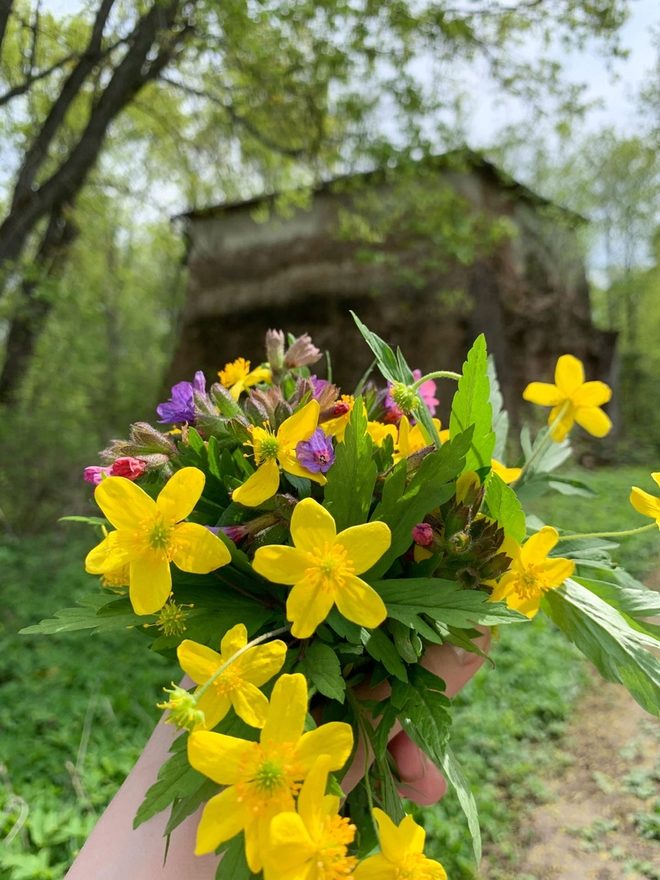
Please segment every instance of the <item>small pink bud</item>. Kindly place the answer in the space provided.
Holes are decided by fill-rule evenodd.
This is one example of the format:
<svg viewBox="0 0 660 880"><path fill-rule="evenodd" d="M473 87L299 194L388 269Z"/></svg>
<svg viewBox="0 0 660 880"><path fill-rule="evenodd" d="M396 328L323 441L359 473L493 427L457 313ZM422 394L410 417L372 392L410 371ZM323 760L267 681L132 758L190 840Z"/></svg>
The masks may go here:
<svg viewBox="0 0 660 880"><path fill-rule="evenodd" d="M414 526L412 530L412 536L415 543L423 547L428 547L433 543L434 535L432 527L428 524L423 522Z"/></svg>
<svg viewBox="0 0 660 880"><path fill-rule="evenodd" d="M249 534L248 529L241 525L233 525L231 526L224 526L220 527L221 531L232 541L237 544Z"/></svg>
<svg viewBox="0 0 660 880"><path fill-rule="evenodd" d="M146 471L147 464L144 460L137 458L128 456L116 459L110 467L110 476L121 476L131 480L136 480Z"/></svg>
<svg viewBox="0 0 660 880"><path fill-rule="evenodd" d="M93 466L84 467L83 476L85 482L95 486L99 485L104 478L110 475L111 467Z"/></svg>
<svg viewBox="0 0 660 880"><path fill-rule="evenodd" d="M344 415L349 412L351 407L348 403L340 401L335 404L332 411L334 417L338 417Z"/></svg>

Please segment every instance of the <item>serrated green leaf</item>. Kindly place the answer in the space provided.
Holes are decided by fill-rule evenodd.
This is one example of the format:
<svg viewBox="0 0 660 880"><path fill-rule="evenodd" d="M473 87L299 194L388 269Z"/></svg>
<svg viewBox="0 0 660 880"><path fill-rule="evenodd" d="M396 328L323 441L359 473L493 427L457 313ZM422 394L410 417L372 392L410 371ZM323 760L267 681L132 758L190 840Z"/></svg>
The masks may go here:
<svg viewBox="0 0 660 880"><path fill-rule="evenodd" d="M447 746L440 766L446 779L455 791L460 805L466 817L471 836L475 861L478 867L481 860L482 852L482 847L480 827L477 806L466 778L450 747Z"/></svg>
<svg viewBox="0 0 660 880"><path fill-rule="evenodd" d="M339 660L334 650L328 645L316 640L308 646L303 658L298 665L298 671L302 672L306 677L317 689L323 695L343 703L345 698L346 684L342 674Z"/></svg>
<svg viewBox="0 0 660 880"><path fill-rule="evenodd" d="M205 780L204 776L192 768L188 762L186 749L181 746L187 739L187 733L175 740L170 750L173 754L161 767L158 773L157 781L148 789L133 821L133 829L137 827L178 800L185 798L196 792Z"/></svg>
<svg viewBox="0 0 660 880"><path fill-rule="evenodd" d="M526 530L525 514L515 492L492 470L486 481L485 501L489 515L497 521L504 531L506 536L511 538L520 544L524 541Z"/></svg>
<svg viewBox="0 0 660 880"><path fill-rule="evenodd" d="M426 456L408 484L406 485L406 461L399 463L385 481L381 500L370 519L386 522L393 534L390 548L364 577L367 579L382 576L396 559L406 551L412 542L412 528L423 519L425 515L454 494L454 479L461 473L470 443L471 432L467 432L452 439Z"/></svg>
<svg viewBox="0 0 660 880"><path fill-rule="evenodd" d="M382 630L378 629L370 631L363 628L363 643L366 650L372 658L381 663L389 673L404 682L408 680L406 668L399 655L393 643Z"/></svg>
<svg viewBox="0 0 660 880"><path fill-rule="evenodd" d="M448 710L450 702L444 693L446 686L444 681L420 665L410 668L408 684L396 681L392 685L392 702L397 711L397 716L403 729L417 746L439 766L445 752L451 725L451 716Z"/></svg>
<svg viewBox="0 0 660 880"><path fill-rule="evenodd" d="M362 404L362 399L358 398L353 407L345 433L344 442L337 445L334 463L327 474L327 483L324 490L324 504L335 520L339 531L354 525L367 522L375 484L378 474L373 458L373 443L367 431L367 416Z"/></svg>
<svg viewBox="0 0 660 880"><path fill-rule="evenodd" d="M164 832L165 836L171 834L182 822L196 811L201 805L205 803L215 794L221 789L218 784L209 779L204 778L197 789L188 795L177 799L172 805L171 812Z"/></svg>
<svg viewBox="0 0 660 880"><path fill-rule="evenodd" d="M504 405L496 369L494 357L490 353L487 360L487 371L490 387L490 400L492 411L492 428L496 438L492 457L502 462L505 454L509 428L509 417Z"/></svg>
<svg viewBox="0 0 660 880"><path fill-rule="evenodd" d="M21 629L19 634L54 634L88 629L94 632L106 632L117 629L125 629L143 625L153 619L148 616L139 616L134 613L127 598L108 598L102 595L93 595L80 600L77 607L63 609L56 611L54 617L44 619L38 623Z"/></svg>
<svg viewBox="0 0 660 880"><path fill-rule="evenodd" d="M222 857L218 865L214 880L251 880L257 876L250 871L246 861L244 835L241 833L231 840L227 846L222 851Z"/></svg>
<svg viewBox="0 0 660 880"><path fill-rule="evenodd" d="M618 611L594 593L575 580L568 578L560 588L546 592L541 606L565 634L594 664L606 679L624 685L639 704L651 714L660 715L660 663L651 651L660 649L660 641L631 627Z"/></svg>
<svg viewBox="0 0 660 880"><path fill-rule="evenodd" d="M391 382L395 382L406 381L401 371L396 355L390 346L376 334L369 330L360 320L355 313L351 311L351 314L361 334L376 357L378 367L382 375Z"/></svg>
<svg viewBox="0 0 660 880"><path fill-rule="evenodd" d="M472 442L466 456L465 470L473 470L490 466L495 444L495 435L492 429L492 409L490 401L490 388L485 337L481 334L475 341L467 356L453 401L450 419L450 433L452 437L473 427Z"/></svg>

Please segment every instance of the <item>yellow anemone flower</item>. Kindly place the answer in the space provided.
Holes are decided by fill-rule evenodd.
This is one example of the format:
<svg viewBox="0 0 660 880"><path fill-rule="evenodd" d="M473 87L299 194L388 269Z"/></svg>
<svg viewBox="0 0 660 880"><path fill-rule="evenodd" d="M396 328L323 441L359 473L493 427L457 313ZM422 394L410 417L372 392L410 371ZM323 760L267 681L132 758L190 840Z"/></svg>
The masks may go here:
<svg viewBox="0 0 660 880"><path fill-rule="evenodd" d="M660 498L652 495L637 487L632 487L630 498L630 502L635 509L643 515L655 520L660 529ZM651 475L656 484L660 487L660 472L653 472Z"/></svg>
<svg viewBox="0 0 660 880"><path fill-rule="evenodd" d="M548 558L548 554L558 542L559 535L556 529L546 526L529 538L522 546L511 540L505 540L501 550L513 559L509 569L499 580L490 597L493 602L504 599L509 607L531 618L535 616L538 611L543 594L547 591L558 587L574 573L575 563L571 560L558 557Z"/></svg>
<svg viewBox="0 0 660 880"><path fill-rule="evenodd" d="M338 442L343 442L355 400L352 395L342 395L335 405L340 404L344 412L337 416L322 422L323 431L329 436L336 438Z"/></svg>
<svg viewBox="0 0 660 880"><path fill-rule="evenodd" d="M95 488L95 500L116 531L111 532L86 556L85 565L87 573L104 575L129 564L129 595L135 613L141 615L155 613L166 603L171 591L171 562L184 571L203 575L230 562L231 556L225 544L207 528L199 524L182 522L193 510L203 491L206 475L195 467L186 467L176 472L163 488L155 501L133 482L125 477L108 477Z"/></svg>
<svg viewBox="0 0 660 880"><path fill-rule="evenodd" d="M603 437L609 432L612 426L611 420L600 407L611 399L612 390L606 383L599 381L585 382L583 363L572 355L563 355L558 358L555 370L555 384L539 382L533 382L527 385L522 395L525 400L539 405L552 407L548 419L549 426L559 419L552 431L552 439L557 442L564 441L575 422L595 437Z"/></svg>
<svg viewBox="0 0 660 880"><path fill-rule="evenodd" d="M429 442L424 435L420 424L418 423L411 427L409 420L406 416L402 416L400 421L397 441L393 458L394 463L397 463L403 459L429 446ZM432 420L439 434L441 433L441 423L439 419L433 418ZM441 436L441 442L446 442L444 441Z"/></svg>
<svg viewBox="0 0 660 880"><path fill-rule="evenodd" d="M502 463L493 458L491 461L491 470L501 478L505 483L509 484L518 480L522 471L522 468L514 467L507 467Z"/></svg>
<svg viewBox="0 0 660 880"><path fill-rule="evenodd" d="M240 357L232 362L226 364L223 370L219 371L218 374L221 384L229 389L231 395L236 401L247 388L259 383L270 383L273 375L268 367L258 367L251 371L251 362Z"/></svg>
<svg viewBox="0 0 660 880"><path fill-rule="evenodd" d="M353 733L349 723L331 722L303 733L307 709L307 683L304 676L299 674L282 675L275 683L259 742L253 742L209 731L195 731L188 739L188 758L192 767L219 784L227 787L209 800L204 809L197 832L196 855L211 853L223 842L244 830L247 862L251 872L257 873L262 867L264 853L268 851L270 822L276 814L294 811L294 799L320 754L329 756L328 770L338 770L345 764L353 747Z"/></svg>
<svg viewBox="0 0 660 880"><path fill-rule="evenodd" d="M288 647L280 639L264 644L251 647L229 664L197 702L197 708L204 712L205 721L193 729L212 729L225 717L231 706L239 717L252 727L262 728L265 721L269 701L259 688L281 670ZM230 629L222 639L219 653L199 643L186 639L178 647L177 654L181 668L199 685L204 685L234 654L247 645L247 630L244 624L240 623Z"/></svg>
<svg viewBox="0 0 660 880"><path fill-rule="evenodd" d="M425 838L425 830L415 822L410 815L405 816L398 826L380 809L374 807L373 814L377 824L381 849L381 853L366 859L358 865L354 873L355 880L428 880L447 880L446 872L440 863L426 857L423 853Z"/></svg>
<svg viewBox="0 0 660 880"><path fill-rule="evenodd" d="M295 476L305 477L323 485L328 481L322 473L314 473L299 465L296 456L296 445L301 441L308 440L317 428L320 409L317 400L312 400L284 421L275 435L268 427L252 427L252 440L247 444L252 446L257 470L239 487L233 491L231 499L247 507L257 507L275 495L279 487L280 469Z"/></svg>
<svg viewBox="0 0 660 880"><path fill-rule="evenodd" d="M322 755L316 761L301 789L297 804L298 812L282 812L273 818L270 828L270 842L264 853L264 880L291 880L298 877L307 880L351 880L357 859L347 854L348 845L354 840L356 828L349 820L338 815L340 799L333 795L325 795L330 762L328 755Z"/></svg>
<svg viewBox="0 0 660 880"><path fill-rule="evenodd" d="M395 426L390 424L385 424L378 421L369 421L367 425L367 432L375 445L380 446L382 445L388 436L392 438L394 445L397 441L397 431Z"/></svg>
<svg viewBox="0 0 660 880"><path fill-rule="evenodd" d="M305 498L296 505L291 520L291 534L294 546L268 545L257 549L252 565L257 572L272 582L293 586L286 603L287 618L292 622L292 634L297 638L308 638L327 616L334 604L345 618L367 628L377 627L386 617L386 608L381 598L371 586L357 576L371 568L389 547L391 542L391 532L386 524L378 521L350 527L337 534L335 521L329 512L313 499Z"/></svg>

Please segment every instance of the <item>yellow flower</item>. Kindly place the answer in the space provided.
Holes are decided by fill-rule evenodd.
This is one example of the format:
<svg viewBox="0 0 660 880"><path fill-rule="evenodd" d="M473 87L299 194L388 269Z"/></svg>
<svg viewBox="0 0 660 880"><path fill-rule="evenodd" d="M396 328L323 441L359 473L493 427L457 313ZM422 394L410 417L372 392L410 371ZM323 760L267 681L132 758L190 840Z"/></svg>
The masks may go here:
<svg viewBox="0 0 660 880"><path fill-rule="evenodd" d="M141 615L155 613L166 603L171 591L170 561L185 572L205 574L228 563L231 558L228 549L220 539L202 525L182 521L191 513L202 493L205 481L203 471L187 466L175 473L166 484L155 501L133 482L123 477L108 477L95 488L95 500L116 531L110 532L101 543L90 551L85 560L86 572L103 575L129 564L129 595L135 613Z"/></svg>
<svg viewBox="0 0 660 880"><path fill-rule="evenodd" d="M344 410L339 415L322 422L322 427L325 433L329 436L335 437L339 442L343 442L346 430L348 425L355 400L353 396L349 395L342 395L339 399L335 406L339 405L339 409Z"/></svg>
<svg viewBox="0 0 660 880"><path fill-rule="evenodd" d="M367 425L367 431L372 440L375 445L381 446L389 435L393 441L396 445L397 439L397 431L395 426L390 424L389 425L378 421L369 421Z"/></svg>
<svg viewBox="0 0 660 880"><path fill-rule="evenodd" d="M219 379L222 385L228 388L232 397L237 401L242 392L248 388L258 383L271 382L272 374L268 367L258 367L253 370L250 369L250 361L240 357L234 361L225 365L224 369L218 372Z"/></svg>
<svg viewBox="0 0 660 880"><path fill-rule="evenodd" d="M351 880L357 859L347 854L347 848L354 838L356 829L349 819L338 816L339 798L332 795L325 795L330 761L326 754L318 758L303 785L298 798L298 812L281 812L273 818L270 828L270 842L264 853L264 880L292 880L297 877L306 880Z"/></svg>
<svg viewBox="0 0 660 880"><path fill-rule="evenodd" d="M225 717L231 705L239 717L251 726L260 728L264 725L269 702L259 688L280 671L285 659L287 647L280 639L268 643L251 647L230 663L198 700L197 707L204 712L205 721L193 729L212 729ZM241 622L229 630L222 639L219 653L197 642L185 639L178 647L177 654L181 668L199 685L203 685L238 651L247 645L247 629Z"/></svg>
<svg viewBox="0 0 660 880"><path fill-rule="evenodd" d="M523 399L539 405L552 407L548 419L549 426L559 419L552 431L552 439L557 442L563 441L575 422L595 437L603 437L610 431L612 424L608 416L600 407L611 399L612 391L608 385L600 381L584 381L584 369L581 361L572 355L562 355L557 362L555 370L555 384L536 382L529 383L523 392Z"/></svg>
<svg viewBox="0 0 660 880"><path fill-rule="evenodd" d="M446 872L440 863L424 856L425 831L408 814L397 827L382 809L374 808L373 814L377 823L381 848L381 853L370 857L359 864L354 873L355 880L447 880Z"/></svg>
<svg viewBox="0 0 660 880"><path fill-rule="evenodd" d="M513 468L507 467L502 463L492 458L491 463L491 470L501 478L505 483L509 484L517 481L522 471L522 468L514 467Z"/></svg>
<svg viewBox="0 0 660 880"><path fill-rule="evenodd" d="M343 722L330 722L308 732L303 732L307 709L307 684L303 674L281 675L275 684L259 743L208 731L195 731L188 739L188 758L192 767L219 784L227 787L209 800L204 809L197 833L196 854L200 855L214 851L219 844L232 838L241 831L245 832L246 857L249 869L255 873L262 869L263 857L269 846L268 835L271 821L276 814L294 811L294 799L320 754L329 756L328 771L337 770L344 765L352 750L353 734L350 725Z"/></svg>
<svg viewBox="0 0 660 880"><path fill-rule="evenodd" d="M429 442L423 434L420 424L418 423L411 427L409 420L406 416L402 416L399 425L398 437L393 458L394 464L405 458L429 446ZM432 420L439 434L441 429L441 424L440 420L434 418ZM446 442L444 441L441 436L441 442Z"/></svg>
<svg viewBox="0 0 660 880"><path fill-rule="evenodd" d="M271 581L293 586L286 603L287 618L293 623L291 633L298 638L308 638L327 616L334 604L345 618L365 627L376 628L386 617L386 608L380 596L364 581L356 576L370 569L389 547L391 542L390 529L386 524L378 521L351 527L337 534L335 521L329 512L313 499L307 498L296 504L291 520L291 534L294 546L270 545L258 548L252 564L257 572Z"/></svg>
<svg viewBox="0 0 660 880"><path fill-rule="evenodd" d="M548 554L557 544L559 537L558 533L554 528L546 526L532 536L521 546L513 541L505 540L501 550L513 559L509 569L499 580L490 597L493 601L505 600L509 607L531 618L538 612L543 593L560 585L574 573L575 563L568 559L557 557L548 558Z"/></svg>
<svg viewBox="0 0 660 880"><path fill-rule="evenodd" d="M233 491L231 499L247 507L257 507L275 495L279 487L280 475L280 467L286 472L295 476L305 477L324 485L327 481L322 473L314 473L299 465L296 456L296 445L301 441L308 440L317 428L320 409L317 400L312 400L283 422L276 434L266 427L252 427L252 439L249 445L253 447L257 470L239 487Z"/></svg>
<svg viewBox="0 0 660 880"><path fill-rule="evenodd" d="M660 529L660 498L652 495L637 487L632 487L630 498L630 502L635 509L640 513L655 520ZM660 487L660 472L654 472L651 475L656 484Z"/></svg>

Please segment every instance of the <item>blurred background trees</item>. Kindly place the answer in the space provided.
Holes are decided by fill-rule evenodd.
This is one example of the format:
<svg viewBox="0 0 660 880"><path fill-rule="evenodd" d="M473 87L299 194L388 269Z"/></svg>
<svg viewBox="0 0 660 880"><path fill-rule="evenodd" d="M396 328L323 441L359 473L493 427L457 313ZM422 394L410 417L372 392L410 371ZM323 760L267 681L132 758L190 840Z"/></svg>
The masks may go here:
<svg viewBox="0 0 660 880"><path fill-rule="evenodd" d="M624 139L615 131L579 133L588 102L581 84L570 79L562 61L589 42L615 61L621 55L620 32L630 8L624 0L488 3L346 3L341 0L265 0L257 4L203 0L1 0L0 5L0 401L0 510L14 528L48 522L72 503L79 472L113 432L124 432L129 421L151 415L167 367L185 288L184 243L169 219L178 211L216 201L315 185L319 180L396 160L398 164L466 144L475 100L475 70L491 91L523 108L512 139L504 132L472 147L487 148L511 173L567 206L595 218L589 244L600 269L596 311L605 326L622 330L626 353L642 351L657 304L657 252L647 249L657 220L658 84L651 73L641 96L640 129Z"/></svg>

